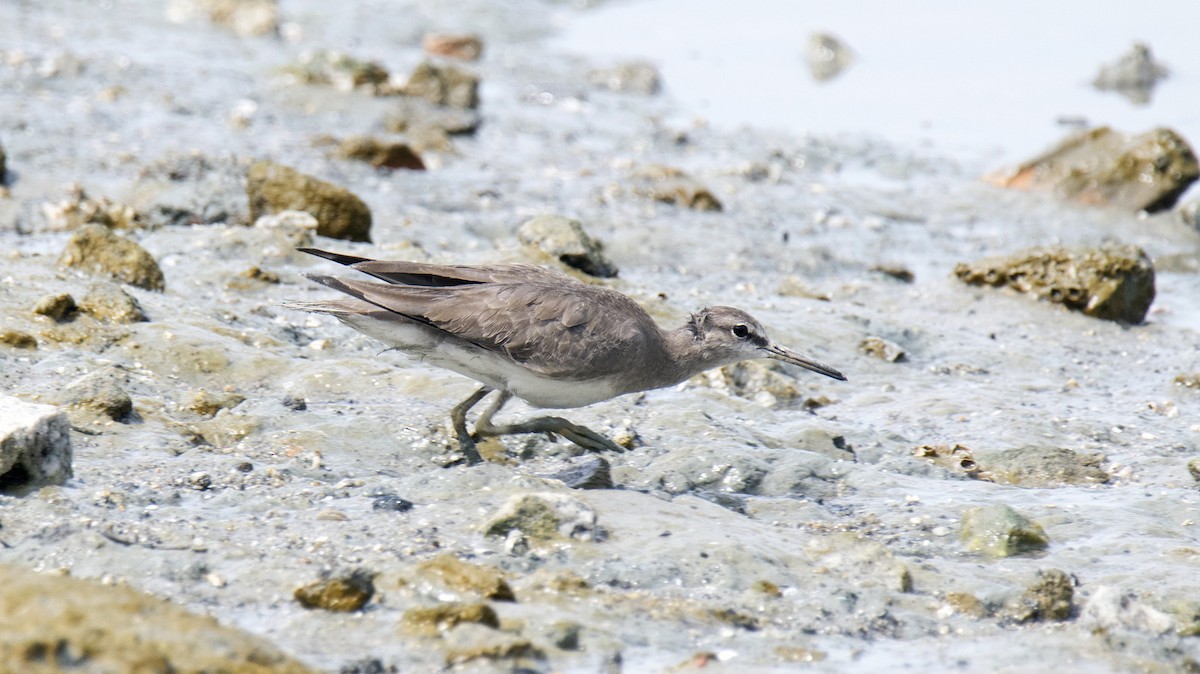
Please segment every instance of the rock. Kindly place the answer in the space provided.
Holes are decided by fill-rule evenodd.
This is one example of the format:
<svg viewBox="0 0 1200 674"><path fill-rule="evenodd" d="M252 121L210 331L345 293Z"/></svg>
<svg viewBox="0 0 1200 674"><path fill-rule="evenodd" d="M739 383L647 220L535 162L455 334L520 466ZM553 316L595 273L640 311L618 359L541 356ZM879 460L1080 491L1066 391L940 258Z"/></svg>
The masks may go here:
<svg viewBox="0 0 1200 674"><path fill-rule="evenodd" d="M866 354L888 362L899 362L906 359L906 354L902 347L894 342L875 336L868 336L861 341L859 345L859 349Z"/></svg>
<svg viewBox="0 0 1200 674"><path fill-rule="evenodd" d="M425 170L425 165L419 154L406 143L393 141L382 141L374 137L361 136L345 139L339 144L336 153L341 158L367 162L376 168L420 170Z"/></svg>
<svg viewBox="0 0 1200 674"><path fill-rule="evenodd" d="M994 482L1025 487L1053 487L1067 485L1083 485L1106 483L1110 476L1100 467L1106 460L1102 454L1080 454L1066 448L1029 446L979 456L980 468L987 473L989 479Z"/></svg>
<svg viewBox="0 0 1200 674"><path fill-rule="evenodd" d="M874 265L870 267L870 271L881 273L898 281L911 284L915 279L914 273L908 268L899 264L885 264Z"/></svg>
<svg viewBox="0 0 1200 674"><path fill-rule="evenodd" d="M578 651L581 647L580 637L584 626L571 620L559 620L548 626L544 633L545 639L559 649L569 651Z"/></svg>
<svg viewBox="0 0 1200 674"><path fill-rule="evenodd" d="M478 603L444 603L436 606L412 608L405 611L400 622L401 630L409 634L419 636L434 636L462 624L476 624L495 629L499 629L499 619L494 610L486 604Z"/></svg>
<svg viewBox="0 0 1200 674"><path fill-rule="evenodd" d="M107 421L127 422L134 412L132 399L122 386L122 377L112 370L99 370L80 377L67 385L64 390L65 403L78 413L72 415L77 424Z"/></svg>
<svg viewBox="0 0 1200 674"><path fill-rule="evenodd" d="M551 493L525 493L513 495L483 527L484 535L505 537L515 530L528 537L539 540L548 541L567 539L596 540L601 532L597 524L596 513L586 504L570 495Z"/></svg>
<svg viewBox="0 0 1200 674"><path fill-rule="evenodd" d="M518 236L522 243L570 267L592 276L604 278L617 277L618 269L603 253L603 244L586 233L578 220L556 215L543 215L534 217L524 222L518 230Z"/></svg>
<svg viewBox="0 0 1200 674"><path fill-rule="evenodd" d="M661 77L657 68L651 63L644 61L632 61L609 68L594 69L588 72L586 78L589 84L616 92L628 92L645 95L653 95L659 93L661 89Z"/></svg>
<svg viewBox="0 0 1200 674"><path fill-rule="evenodd" d="M539 659L544 656L528 639L468 622L448 631L445 635L446 664L450 669L475 660L500 661L531 659ZM510 671L530 671L529 667L509 666L504 669Z"/></svg>
<svg viewBox="0 0 1200 674"><path fill-rule="evenodd" d="M417 570L423 577L431 579L455 592L476 595L486 600L510 602L516 601L513 591L501 573L493 568L467 563L452 554L444 553L418 565Z"/></svg>
<svg viewBox="0 0 1200 674"><path fill-rule="evenodd" d="M54 406L31 403L0 393L0 488L7 489L29 485L60 484L72 476L73 451L70 436L70 426L66 415Z"/></svg>
<svg viewBox="0 0 1200 674"><path fill-rule="evenodd" d="M34 336L24 332L12 329L4 329L0 331L0 344L14 348L29 349L35 349L37 346L37 340Z"/></svg>
<svg viewBox="0 0 1200 674"><path fill-rule="evenodd" d="M251 166L246 187L251 220L257 222L260 217L290 211L305 211L317 219L317 233L323 236L360 242L371 242L372 213L361 199L346 189L301 173L289 167L268 161L257 161Z"/></svg>
<svg viewBox="0 0 1200 674"><path fill-rule="evenodd" d="M48 317L57 322L65 321L76 312L77 306L73 297L67 293L57 293L44 296L36 303L32 310L36 314Z"/></svg>
<svg viewBox="0 0 1200 674"><path fill-rule="evenodd" d="M375 591L373 579L375 574L359 569L346 574L320 580L297 588L294 592L294 598L306 609L320 609L336 612L352 612L360 610L371 598Z"/></svg>
<svg viewBox="0 0 1200 674"><path fill-rule="evenodd" d="M349 91L355 89L363 89L377 95L386 95L390 93L390 75L386 68L377 62L360 60L336 50L320 49L303 53L298 65L284 69L288 73L295 77L300 83L312 85L330 85L342 91Z"/></svg>
<svg viewBox="0 0 1200 674"><path fill-rule="evenodd" d="M260 284L278 285L281 281L279 274L269 270L265 270L257 266L252 266L240 272L237 276L237 282L231 282L228 286L244 289L248 288L250 284L242 282L252 282Z"/></svg>
<svg viewBox="0 0 1200 674"><path fill-rule="evenodd" d="M752 360L727 365L696 375L691 381L703 384L731 395L752 400L765 407L775 407L781 404L789 404L803 397L803 392L795 379L784 372L783 366L776 362L760 360Z"/></svg>
<svg viewBox="0 0 1200 674"><path fill-rule="evenodd" d="M1170 129L1159 128L1138 136L1128 136L1104 126L1071 135L1058 145L1011 170L987 176L988 180L1002 187L1050 192L1061 198L1085 204L1151 212L1168 209L1200 174L1200 166L1192 149L1184 139Z"/></svg>
<svg viewBox="0 0 1200 674"><path fill-rule="evenodd" d="M1124 591L1117 587L1104 585L1097 587L1086 600L1079 618L1080 622L1093 628L1106 630L1125 629L1152 634L1166 634L1175 629L1175 620L1168 614L1144 602L1133 593Z"/></svg>
<svg viewBox="0 0 1200 674"><path fill-rule="evenodd" d="M199 17L205 17L213 23L228 29L241 37L251 37L276 34L279 27L279 15L278 0L172 0L167 7L167 19L174 23L183 23Z"/></svg>
<svg viewBox="0 0 1200 674"><path fill-rule="evenodd" d="M177 673L222 672L228 674L316 674L261 639L221 625L211 617L193 614L168 601L142 593L124 585L110 586L60 575L46 575L11 566L0 566L0 585L6 589L0 595L0 661L8 672L170 672Z"/></svg>
<svg viewBox="0 0 1200 674"><path fill-rule="evenodd" d="M455 108L474 109L479 105L478 91L480 82L477 75L452 66L439 65L425 60L414 70L405 84L397 90L400 94L423 99L433 104Z"/></svg>
<svg viewBox="0 0 1200 674"><path fill-rule="evenodd" d="M1180 219L1184 224L1200 232L1200 198L1194 198L1189 200L1180 206L1177 211Z"/></svg>
<svg viewBox="0 0 1200 674"><path fill-rule="evenodd" d="M649 165L634 172L632 189L634 194L642 197L704 211L721 211L724 207L713 193L698 181L677 168L655 165Z"/></svg>
<svg viewBox="0 0 1200 674"><path fill-rule="evenodd" d="M383 123L386 130L393 133L405 134L418 150L437 149L437 145L432 145L422 139L432 134L448 143L447 136L473 135L479 128L481 120L478 112L466 109L441 107L420 99L408 98L399 98Z"/></svg>
<svg viewBox="0 0 1200 674"><path fill-rule="evenodd" d="M1073 600L1075 583L1069 575L1059 569L1051 569L1038 572L1039 580L1027 588L1021 596L1006 602L1000 614L1004 618L1016 623L1049 622L1063 621L1070 618L1074 610Z"/></svg>
<svg viewBox="0 0 1200 674"><path fill-rule="evenodd" d="M2 145L0 145L0 185L3 185L6 181L6 154Z"/></svg>
<svg viewBox="0 0 1200 674"><path fill-rule="evenodd" d="M810 73L814 80L821 82L833 79L843 72L854 60L854 52L834 35L823 33L813 33L809 36L806 56L806 60Z"/></svg>
<svg viewBox="0 0 1200 674"><path fill-rule="evenodd" d="M164 276L156 261L145 249L132 240L119 236L106 227L96 224L88 224L83 226L71 236L58 262L65 267L78 268L91 273L109 275L125 283L149 290L162 291L165 287Z"/></svg>
<svg viewBox="0 0 1200 674"><path fill-rule="evenodd" d="M201 416L210 417L216 415L221 409L232 409L244 401L246 397L238 393L228 392L213 393L202 389L195 393L189 403L187 407Z"/></svg>
<svg viewBox="0 0 1200 674"><path fill-rule="evenodd" d="M1198 482L1200 482L1200 457L1190 459L1187 463L1187 469L1192 478Z"/></svg>
<svg viewBox="0 0 1200 674"><path fill-rule="evenodd" d="M1095 89L1117 91L1135 104L1145 104L1150 102L1154 88L1158 82L1169 77L1169 69L1155 61L1149 46L1143 43L1135 42L1128 51L1115 62L1109 65L1102 66L1092 83Z"/></svg>
<svg viewBox="0 0 1200 674"><path fill-rule="evenodd" d="M303 411L307 410L307 403L304 397L288 395L281 400L281 404L285 407L293 411Z"/></svg>
<svg viewBox="0 0 1200 674"><path fill-rule="evenodd" d="M422 38L422 48L428 55L450 58L467 61L475 61L481 58L483 51L483 41L478 35L464 34L427 33Z"/></svg>
<svg viewBox="0 0 1200 674"><path fill-rule="evenodd" d="M573 489L614 489L609 462L602 457L594 456L585 456L578 462L556 473L544 476L550 479L560 480L566 486Z"/></svg>
<svg viewBox="0 0 1200 674"><path fill-rule="evenodd" d="M1011 256L987 258L971 263L959 263L954 270L955 275L966 284L996 287L1006 286L1041 300L1057 303L1090 316L1132 324L1140 324L1155 296L1154 268L1143 250L1135 246L1110 245L1099 248L1068 249L1064 248L1039 248L1022 251Z"/></svg>
<svg viewBox="0 0 1200 674"><path fill-rule="evenodd" d="M987 475L981 474L981 470L974 457L971 449L961 444L949 445L923 445L914 449L914 456L929 460L936 465L947 469L956 474L975 479L988 479Z"/></svg>
<svg viewBox="0 0 1200 674"><path fill-rule="evenodd" d="M131 206L102 197L98 199L90 199L80 185L75 184L70 187L70 195L61 202L43 204L42 212L50 229L59 231L76 229L85 224L99 224L111 229L119 229L132 230L145 228L147 224L142 215Z"/></svg>
<svg viewBox="0 0 1200 674"><path fill-rule="evenodd" d="M994 557L1007 557L1042 550L1048 546L1049 540L1042 528L1037 524L1006 505L992 505L968 508L964 511L962 519L961 538L967 549Z"/></svg>
<svg viewBox="0 0 1200 674"><path fill-rule="evenodd" d="M136 300L116 284L105 282L97 282L89 285L86 293L81 299L78 306L79 310L99 320L115 323L125 324L148 321L148 318Z"/></svg>

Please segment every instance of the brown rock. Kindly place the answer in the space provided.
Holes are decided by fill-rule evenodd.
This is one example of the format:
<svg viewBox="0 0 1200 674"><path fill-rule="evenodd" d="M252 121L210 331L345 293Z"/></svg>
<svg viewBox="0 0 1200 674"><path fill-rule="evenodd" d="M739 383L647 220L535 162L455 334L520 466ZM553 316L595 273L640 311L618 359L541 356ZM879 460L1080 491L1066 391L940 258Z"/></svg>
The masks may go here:
<svg viewBox="0 0 1200 674"><path fill-rule="evenodd" d="M310 609L321 609L337 612L351 612L359 610L371 599L375 590L373 580L374 574L363 570L356 570L348 574L316 581L297 588L294 593L294 598L304 607Z"/></svg>
<svg viewBox="0 0 1200 674"><path fill-rule="evenodd" d="M1003 618L1018 623L1046 622L1063 621L1069 619L1074 611L1074 581L1069 575L1058 569L1038 571L1039 579L1027 588L1021 596L1006 602L1001 614Z"/></svg>
<svg viewBox="0 0 1200 674"><path fill-rule="evenodd" d="M981 468L988 474L993 482L1029 487L1052 487L1066 485L1086 485L1108 482L1109 476L1101 466L1106 458L1101 454L1081 454L1066 448L1029 446L980 456Z"/></svg>
<svg viewBox="0 0 1200 674"><path fill-rule="evenodd" d="M1081 249L1045 248L1026 250L1007 257L988 258L972 263L961 263L955 266L955 276L970 285L1006 286L1039 299L1059 303L1090 316L1134 324L1141 323L1155 295L1154 269L1146 253L1136 246L1107 245L1100 248Z"/></svg>
<svg viewBox="0 0 1200 674"><path fill-rule="evenodd" d="M256 222L259 217L290 210L305 211L318 220L318 234L328 237L370 243L371 212L363 201L348 190L297 171L289 167L268 161L258 161L251 166L246 186L251 220Z"/></svg>
<svg viewBox="0 0 1200 674"><path fill-rule="evenodd" d="M12 329L2 329L0 332L0 344L16 348L29 349L33 349L37 347L37 341L34 336L24 332Z"/></svg>
<svg viewBox="0 0 1200 674"><path fill-rule="evenodd" d="M459 603L447 603L429 607L421 607L409 609L404 612L400 624L401 630L409 634L420 636L435 636L460 624L477 624L496 629L500 628L498 616L490 606L480 603L467 604Z"/></svg>
<svg viewBox="0 0 1200 674"><path fill-rule="evenodd" d="M192 614L169 602L122 586L105 586L93 581L39 574L13 566L0 566L0 649L0 670L11 672L170 672L178 674L221 672L228 674L315 674L310 670L259 638L221 625L210 617Z"/></svg>
<svg viewBox="0 0 1200 674"><path fill-rule="evenodd" d="M390 93L388 84L390 75L386 68L377 62L361 60L335 50L321 49L303 53L298 65L285 69L302 83L328 85L344 91L363 89L378 95Z"/></svg>
<svg viewBox="0 0 1200 674"><path fill-rule="evenodd" d="M47 317L59 322L66 320L77 311L77 306L73 297L67 293L57 293L42 297L33 308L33 313Z"/></svg>
<svg viewBox="0 0 1200 674"><path fill-rule="evenodd" d="M888 362L899 362L906 359L906 354L902 347L894 342L882 338L877 336L868 336L861 341L859 345L860 350L867 354Z"/></svg>
<svg viewBox="0 0 1200 674"><path fill-rule="evenodd" d="M132 323L148 321L148 317L136 300L116 284L104 282L90 284L86 293L79 302L78 307L81 312L88 314L97 319L113 323Z"/></svg>
<svg viewBox="0 0 1200 674"><path fill-rule="evenodd" d="M202 416L211 417L221 410L235 407L245 400L245 396L236 393L228 392L213 393L205 390L199 390L193 395L188 408Z"/></svg>
<svg viewBox="0 0 1200 674"><path fill-rule="evenodd" d="M468 61L475 61L481 58L483 51L483 41L479 36L471 34L456 34L430 33L423 36L422 41L422 47L426 53L431 55Z"/></svg>
<svg viewBox="0 0 1200 674"><path fill-rule="evenodd" d="M447 65L437 65L426 60L415 69L404 86L398 90L402 95L421 98L435 104L457 108L473 109L479 106L479 77L472 73Z"/></svg>
<svg viewBox="0 0 1200 674"><path fill-rule="evenodd" d="M156 261L145 249L132 240L120 236L100 224L86 224L71 236L59 261L63 266L83 269L88 272L107 275L129 284L149 290L162 291L165 287L164 276Z"/></svg>
<svg viewBox="0 0 1200 674"><path fill-rule="evenodd" d="M1053 148L1008 172L987 176L988 181L1004 187L1048 192L1079 203L1153 212L1170 208L1191 183L1200 177L1200 164L1188 143L1171 129L1161 128L1136 136L1121 134L1107 127L1100 127L1072 135Z"/></svg>
<svg viewBox="0 0 1200 674"><path fill-rule="evenodd" d="M650 165L641 168L634 173L633 194L667 203L674 204L702 211L722 211L723 205L709 189L680 169L666 166Z"/></svg>
<svg viewBox="0 0 1200 674"><path fill-rule="evenodd" d="M392 141L384 141L371 137L360 136L346 139L339 144L336 153L341 158L367 162L376 168L420 170L425 170L425 165L419 154L408 143Z"/></svg>
<svg viewBox="0 0 1200 674"><path fill-rule="evenodd" d="M493 568L468 563L447 552L422 563L418 566L418 570L427 577L433 578L451 590L478 595L484 599L511 602L516 600L511 588L501 573Z"/></svg>

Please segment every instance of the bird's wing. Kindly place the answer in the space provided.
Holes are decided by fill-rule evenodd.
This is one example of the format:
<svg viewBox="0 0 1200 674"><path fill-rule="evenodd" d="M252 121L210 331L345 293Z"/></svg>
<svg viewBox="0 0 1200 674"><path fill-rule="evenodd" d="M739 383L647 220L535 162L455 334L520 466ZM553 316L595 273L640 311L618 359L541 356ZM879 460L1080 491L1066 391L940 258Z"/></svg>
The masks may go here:
<svg viewBox="0 0 1200 674"><path fill-rule="evenodd" d="M336 253L313 248L298 248L303 252L339 263L392 284L432 287L447 287L524 279L534 280L553 279L560 283L581 283L562 273L531 265L517 264L478 266L460 265L442 265L409 261L384 261Z"/></svg>
<svg viewBox="0 0 1200 674"><path fill-rule="evenodd" d="M568 379L585 379L609 375L628 364L628 358L642 354L657 334L643 329L654 322L634 301L614 291L581 283L543 283L525 276L518 282L477 283L446 287L391 285L318 276L308 277L370 303L427 324L489 350L508 355L515 362L545 376Z"/></svg>

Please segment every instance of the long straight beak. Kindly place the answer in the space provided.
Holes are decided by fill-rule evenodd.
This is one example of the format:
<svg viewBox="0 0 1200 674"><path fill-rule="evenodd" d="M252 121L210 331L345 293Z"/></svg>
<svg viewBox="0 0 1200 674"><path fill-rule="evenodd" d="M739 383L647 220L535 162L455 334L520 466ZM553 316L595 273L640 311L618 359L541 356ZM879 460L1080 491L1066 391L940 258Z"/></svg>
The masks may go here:
<svg viewBox="0 0 1200 674"><path fill-rule="evenodd" d="M763 347L766 357L796 365L841 381L847 381L846 377L839 371L829 366L805 357L793 351L772 342Z"/></svg>

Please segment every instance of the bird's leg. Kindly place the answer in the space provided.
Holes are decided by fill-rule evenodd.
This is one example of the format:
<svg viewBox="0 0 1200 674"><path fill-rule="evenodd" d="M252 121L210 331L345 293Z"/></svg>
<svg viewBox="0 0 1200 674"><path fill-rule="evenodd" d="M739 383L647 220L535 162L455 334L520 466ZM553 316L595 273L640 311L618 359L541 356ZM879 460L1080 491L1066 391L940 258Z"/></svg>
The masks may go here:
<svg viewBox="0 0 1200 674"><path fill-rule="evenodd" d="M451 420L460 448L469 465L479 464L482 460L474 443L466 428L466 412L494 389L487 386L483 386L468 397L456 405L451 411Z"/></svg>
<svg viewBox="0 0 1200 674"><path fill-rule="evenodd" d="M510 393L502 391L498 397L480 416L476 423L476 434L481 437L490 437L515 434L548 433L561 435L582 448L592 451L608 451L623 452L623 448L601 435L585 427L574 424L563 418L550 416L534 418L520 423L497 425L492 422L492 418L511 397Z"/></svg>

